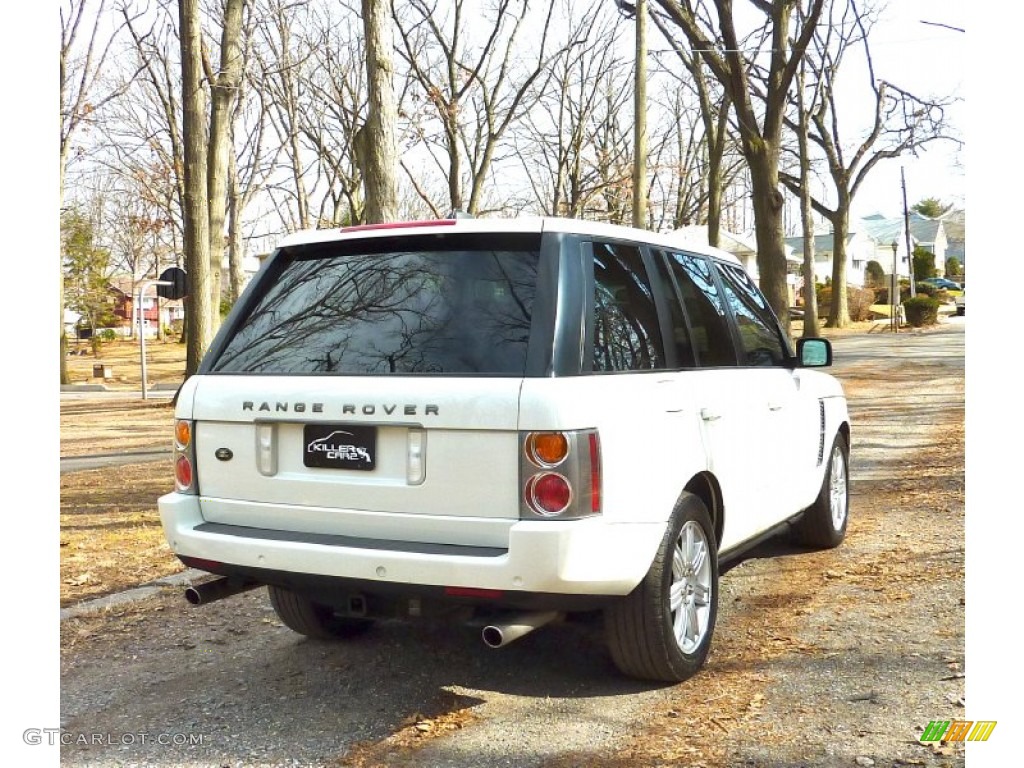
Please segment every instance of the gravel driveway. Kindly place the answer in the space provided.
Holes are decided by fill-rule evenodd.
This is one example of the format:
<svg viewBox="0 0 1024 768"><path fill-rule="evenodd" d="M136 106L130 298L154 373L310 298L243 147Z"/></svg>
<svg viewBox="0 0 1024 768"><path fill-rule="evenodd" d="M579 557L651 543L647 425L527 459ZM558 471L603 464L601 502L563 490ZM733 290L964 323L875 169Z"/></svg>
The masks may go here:
<svg viewBox="0 0 1024 768"><path fill-rule="evenodd" d="M964 718L964 584L963 325L950 324L926 333L838 337L835 372L846 385L853 419L851 528L845 545L831 552L808 552L771 541L723 573L718 627L709 664L697 677L675 686L646 685L619 677L606 653L599 625L550 625L498 651L483 646L477 628L382 623L366 636L337 645L305 640L280 625L261 589L195 609L175 590L62 622L61 709L62 765L331 766L766 766L963 766L963 747L922 745L918 736L930 720Z"/></svg>

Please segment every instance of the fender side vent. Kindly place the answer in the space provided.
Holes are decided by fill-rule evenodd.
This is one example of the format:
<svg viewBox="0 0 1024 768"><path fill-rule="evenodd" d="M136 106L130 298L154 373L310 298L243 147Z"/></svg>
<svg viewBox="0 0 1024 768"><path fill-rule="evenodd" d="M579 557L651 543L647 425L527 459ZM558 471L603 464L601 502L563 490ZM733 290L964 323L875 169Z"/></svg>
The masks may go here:
<svg viewBox="0 0 1024 768"><path fill-rule="evenodd" d="M825 446L826 422L826 418L824 400L819 398L819 441L817 461L819 467L823 461Z"/></svg>

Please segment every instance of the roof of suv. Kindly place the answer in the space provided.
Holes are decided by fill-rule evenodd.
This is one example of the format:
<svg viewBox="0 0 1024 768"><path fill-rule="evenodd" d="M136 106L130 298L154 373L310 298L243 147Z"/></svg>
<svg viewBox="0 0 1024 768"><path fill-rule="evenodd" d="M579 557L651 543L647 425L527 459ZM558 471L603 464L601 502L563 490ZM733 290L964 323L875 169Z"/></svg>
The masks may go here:
<svg viewBox="0 0 1024 768"><path fill-rule="evenodd" d="M469 233L492 232L559 232L617 239L640 240L670 248L681 248L735 263L740 263L736 256L719 248L683 240L675 233L659 233L622 226L579 219L548 217L523 217L519 218L463 218L400 222L325 229L300 231L288 235L279 243L279 247L355 239L412 236L437 232L464 232Z"/></svg>

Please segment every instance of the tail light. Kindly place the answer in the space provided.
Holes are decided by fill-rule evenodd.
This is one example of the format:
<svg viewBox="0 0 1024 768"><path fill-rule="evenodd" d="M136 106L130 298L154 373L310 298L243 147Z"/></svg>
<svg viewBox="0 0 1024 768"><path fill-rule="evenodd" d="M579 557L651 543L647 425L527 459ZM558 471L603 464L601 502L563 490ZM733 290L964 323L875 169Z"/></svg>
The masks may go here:
<svg viewBox="0 0 1024 768"><path fill-rule="evenodd" d="M195 469L194 422L187 420L177 420L175 424L174 443L175 490L180 493L197 494L197 487Z"/></svg>
<svg viewBox="0 0 1024 768"><path fill-rule="evenodd" d="M540 432L524 432L520 434L521 447L520 476L522 492L520 515L521 519L575 519L601 513L601 462L599 437L596 429Z"/></svg>

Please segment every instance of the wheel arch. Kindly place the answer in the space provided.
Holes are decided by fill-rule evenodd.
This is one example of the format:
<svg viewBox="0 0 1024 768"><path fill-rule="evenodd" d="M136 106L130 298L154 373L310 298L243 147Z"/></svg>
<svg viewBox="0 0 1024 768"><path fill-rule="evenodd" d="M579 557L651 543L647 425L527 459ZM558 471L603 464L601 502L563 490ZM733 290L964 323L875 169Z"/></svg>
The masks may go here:
<svg viewBox="0 0 1024 768"><path fill-rule="evenodd" d="M703 471L693 476L684 487L683 492L697 496L703 502L709 513L714 531L716 550L720 543L724 527L724 510L722 502L722 493L720 485L717 479L711 472Z"/></svg>

